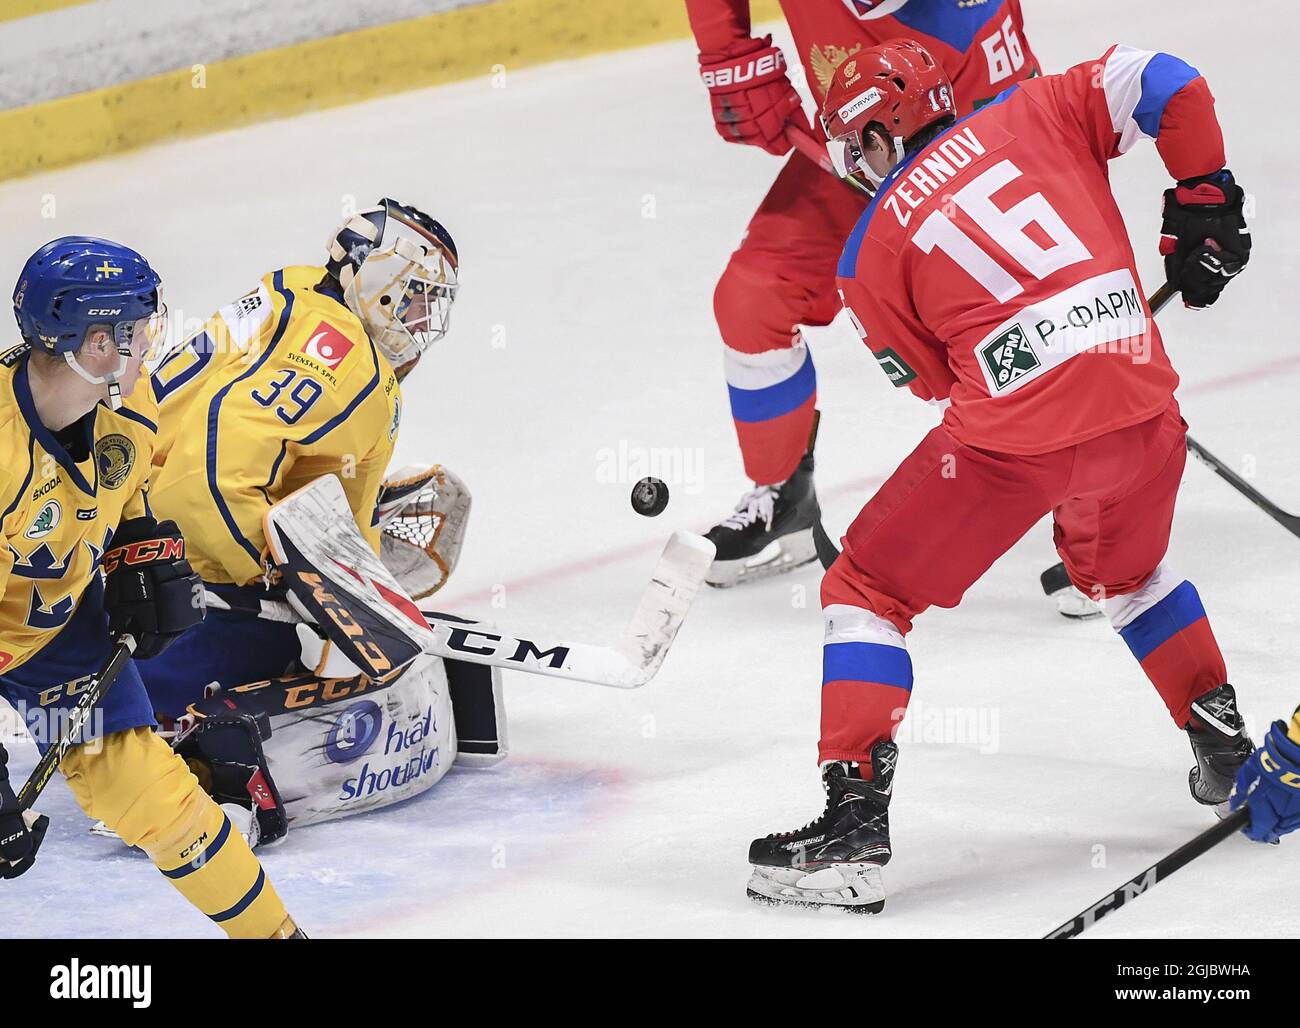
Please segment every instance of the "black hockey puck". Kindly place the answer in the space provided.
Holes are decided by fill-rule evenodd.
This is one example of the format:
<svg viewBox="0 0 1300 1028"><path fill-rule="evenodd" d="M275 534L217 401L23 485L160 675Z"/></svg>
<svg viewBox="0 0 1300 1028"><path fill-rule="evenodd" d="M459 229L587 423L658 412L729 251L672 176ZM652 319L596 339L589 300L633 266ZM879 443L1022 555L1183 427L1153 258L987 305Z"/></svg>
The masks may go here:
<svg viewBox="0 0 1300 1028"><path fill-rule="evenodd" d="M646 477L637 482L633 487L630 498L632 507L638 514L648 517L658 516L666 509L669 499L669 491L667 485L661 480L651 477Z"/></svg>

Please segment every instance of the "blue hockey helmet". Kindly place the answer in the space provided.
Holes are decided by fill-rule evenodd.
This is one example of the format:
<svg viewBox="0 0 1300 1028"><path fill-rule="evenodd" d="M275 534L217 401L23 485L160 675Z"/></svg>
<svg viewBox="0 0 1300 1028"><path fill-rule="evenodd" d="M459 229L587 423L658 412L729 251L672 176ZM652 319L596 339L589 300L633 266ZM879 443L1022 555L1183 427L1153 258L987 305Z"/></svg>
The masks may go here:
<svg viewBox="0 0 1300 1028"><path fill-rule="evenodd" d="M13 298L15 316L23 339L34 348L54 356L63 356L79 375L96 384L110 384L110 398L118 404L116 379L124 374L136 325L143 320L148 327L151 344L161 337L166 309L161 297L161 280L141 254L119 243L88 236L65 236L45 244L30 257L20 274ZM75 358L92 326L109 326L121 360L117 371L104 376L91 376Z"/></svg>

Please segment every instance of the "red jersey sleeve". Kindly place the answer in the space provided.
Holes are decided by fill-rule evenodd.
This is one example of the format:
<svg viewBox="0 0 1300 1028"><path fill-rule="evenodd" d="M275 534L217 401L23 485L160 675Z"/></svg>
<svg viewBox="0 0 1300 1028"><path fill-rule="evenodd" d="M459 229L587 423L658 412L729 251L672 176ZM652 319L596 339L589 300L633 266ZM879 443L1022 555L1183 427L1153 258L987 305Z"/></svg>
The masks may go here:
<svg viewBox="0 0 1300 1028"><path fill-rule="evenodd" d="M1180 180L1218 171L1225 163L1223 136L1214 111L1214 100L1206 82L1197 70L1173 55L1116 45L1099 59L1080 64L1059 75L1023 84L1021 88L1051 111L1063 126L1083 139L1101 163L1125 153L1140 139L1153 139L1171 176Z"/></svg>
<svg viewBox="0 0 1300 1028"><path fill-rule="evenodd" d="M727 54L734 43L751 38L751 21L749 0L685 0L689 22L701 54Z"/></svg>

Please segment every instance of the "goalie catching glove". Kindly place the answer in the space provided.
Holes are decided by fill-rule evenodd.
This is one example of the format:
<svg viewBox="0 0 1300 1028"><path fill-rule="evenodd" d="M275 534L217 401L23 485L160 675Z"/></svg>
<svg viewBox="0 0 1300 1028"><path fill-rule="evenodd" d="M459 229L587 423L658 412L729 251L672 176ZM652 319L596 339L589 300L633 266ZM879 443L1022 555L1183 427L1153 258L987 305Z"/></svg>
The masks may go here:
<svg viewBox="0 0 1300 1028"><path fill-rule="evenodd" d="M462 549L472 502L470 491L458 476L440 465L411 465L398 470L385 480L378 499L376 517L381 529L381 560L412 599L421 599L434 593L444 585L456 567Z"/></svg>
<svg viewBox="0 0 1300 1028"><path fill-rule="evenodd" d="M135 659L142 660L159 655L180 635L203 620L205 612L203 587L185 557L185 544L174 521L157 522L152 516L126 520L119 526L103 559L105 582L104 608L108 614L110 631L115 634L129 633L136 638Z"/></svg>

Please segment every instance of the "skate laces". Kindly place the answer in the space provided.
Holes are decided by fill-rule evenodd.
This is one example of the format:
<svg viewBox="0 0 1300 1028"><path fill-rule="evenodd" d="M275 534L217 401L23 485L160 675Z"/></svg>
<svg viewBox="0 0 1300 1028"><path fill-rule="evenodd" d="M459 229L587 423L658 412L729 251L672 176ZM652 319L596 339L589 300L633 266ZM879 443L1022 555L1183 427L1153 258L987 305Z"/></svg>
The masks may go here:
<svg viewBox="0 0 1300 1028"><path fill-rule="evenodd" d="M803 834L826 821L831 809L830 798L829 776L824 771L822 777L822 786L827 802L826 809L819 815L801 828L768 834L767 838L772 839L788 838ZM857 798L851 795L840 798L840 803ZM848 767L845 763L845 770L847 778Z"/></svg>
<svg viewBox="0 0 1300 1028"><path fill-rule="evenodd" d="M770 530L774 514L774 503L779 491L779 486L765 485L757 487L743 496L732 513L721 523L722 527L740 530L749 527L761 518Z"/></svg>

